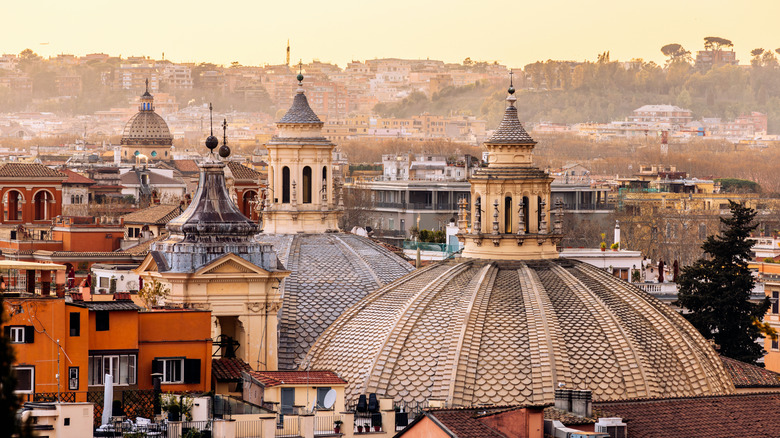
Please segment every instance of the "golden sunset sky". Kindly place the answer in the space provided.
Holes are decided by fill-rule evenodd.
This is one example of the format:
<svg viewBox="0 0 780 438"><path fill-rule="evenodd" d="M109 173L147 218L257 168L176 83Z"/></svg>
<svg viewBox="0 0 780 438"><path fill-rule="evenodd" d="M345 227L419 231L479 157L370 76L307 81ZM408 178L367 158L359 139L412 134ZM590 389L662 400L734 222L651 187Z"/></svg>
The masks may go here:
<svg viewBox="0 0 780 438"><path fill-rule="evenodd" d="M719 36L733 40L741 64L749 63L749 50L758 47L773 49L780 47L780 1L670 0L638 1L586 0L509 1L473 0L403 0L385 1L367 0L217 1L147 0L113 1L82 0L60 1L42 0L4 1L1 9L4 19L0 34L0 49L4 53L18 53L28 47L44 57L64 53L79 55L102 52L110 55L164 57L176 62L212 62L223 65L235 61L248 65L283 63L286 43L289 37L293 61L318 59L343 66L349 61L386 57L429 58L458 63L468 56L475 60L496 61L515 68L539 60L595 60L599 52L610 51L612 60L627 60L636 57L663 63L660 47L676 41L692 52L701 50L704 36Z"/></svg>

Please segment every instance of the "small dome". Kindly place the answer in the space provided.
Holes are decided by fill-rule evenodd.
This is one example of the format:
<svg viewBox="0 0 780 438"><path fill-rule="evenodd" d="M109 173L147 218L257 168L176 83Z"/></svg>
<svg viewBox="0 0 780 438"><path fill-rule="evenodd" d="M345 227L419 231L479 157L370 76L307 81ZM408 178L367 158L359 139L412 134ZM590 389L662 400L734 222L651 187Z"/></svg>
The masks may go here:
<svg viewBox="0 0 780 438"><path fill-rule="evenodd" d="M172 145L173 139L167 124L164 119L153 111L140 111L129 120L124 129L120 144L123 145L159 145L168 146Z"/></svg>
<svg viewBox="0 0 780 438"><path fill-rule="evenodd" d="M300 369L329 369L348 380L347 400L367 392L410 402L437 399L454 406L536 404L553 403L555 387L562 382L567 388L592 390L594 400L625 399L643 397L680 397L733 393L735 388L719 357L704 338L677 312L636 287L590 265L565 259L516 261L465 259L441 262L416 271L375 292L345 311L318 339Z"/></svg>

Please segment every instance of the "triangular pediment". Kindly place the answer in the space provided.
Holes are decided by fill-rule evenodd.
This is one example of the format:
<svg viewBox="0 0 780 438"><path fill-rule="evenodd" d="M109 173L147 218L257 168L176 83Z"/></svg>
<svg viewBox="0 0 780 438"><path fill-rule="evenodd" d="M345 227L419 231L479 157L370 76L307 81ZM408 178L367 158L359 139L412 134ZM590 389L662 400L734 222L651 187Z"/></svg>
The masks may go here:
<svg viewBox="0 0 780 438"><path fill-rule="evenodd" d="M144 259L138 267L133 271L139 275L145 272L159 272L158 266L154 258L151 253L147 253Z"/></svg>
<svg viewBox="0 0 780 438"><path fill-rule="evenodd" d="M262 268L255 265L232 253L229 253L221 257L204 266L194 273L197 275L209 275L254 274L268 276L269 272Z"/></svg>

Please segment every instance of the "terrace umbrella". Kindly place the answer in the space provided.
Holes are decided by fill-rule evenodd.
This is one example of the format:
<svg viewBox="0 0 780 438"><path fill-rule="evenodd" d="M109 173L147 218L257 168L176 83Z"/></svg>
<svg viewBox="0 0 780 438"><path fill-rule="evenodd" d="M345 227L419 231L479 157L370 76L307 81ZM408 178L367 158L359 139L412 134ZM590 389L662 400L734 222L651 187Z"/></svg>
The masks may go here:
<svg viewBox="0 0 780 438"><path fill-rule="evenodd" d="M658 268L659 272L658 281L659 283L663 283L664 279L664 265L665 267L663 260L662 260L660 261L659 262Z"/></svg>
<svg viewBox="0 0 780 438"><path fill-rule="evenodd" d="M104 379L104 404L102 416L102 425L108 424L112 416L113 398L113 378L111 374L105 374Z"/></svg>

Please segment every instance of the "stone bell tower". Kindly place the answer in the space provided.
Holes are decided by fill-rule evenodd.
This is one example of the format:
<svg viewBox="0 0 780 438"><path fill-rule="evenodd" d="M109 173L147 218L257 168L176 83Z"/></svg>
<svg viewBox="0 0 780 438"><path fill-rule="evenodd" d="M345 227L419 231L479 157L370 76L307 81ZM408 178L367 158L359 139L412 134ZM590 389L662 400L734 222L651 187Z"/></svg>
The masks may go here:
<svg viewBox="0 0 780 438"><path fill-rule="evenodd" d="M536 143L524 129L518 118L514 86L510 85L505 113L499 127L485 144L488 152L488 167L477 170L470 179L473 204L469 207L464 199L460 200L459 231L458 238L466 245L461 256L471 258L526 260L554 258L558 257L557 245L562 237L562 209L560 205L556 206L556 213L551 224L550 188L553 178L533 164L532 152ZM469 209L471 221L470 226L467 216Z"/></svg>
<svg viewBox="0 0 780 438"><path fill-rule="evenodd" d="M332 152L335 146L322 135L323 123L309 106L303 86L303 75L299 73L297 77L299 83L296 95L290 108L277 124L279 133L266 144L269 153L268 190L262 215L264 233L269 234L318 233L337 230L340 211L335 201L332 168Z"/></svg>

